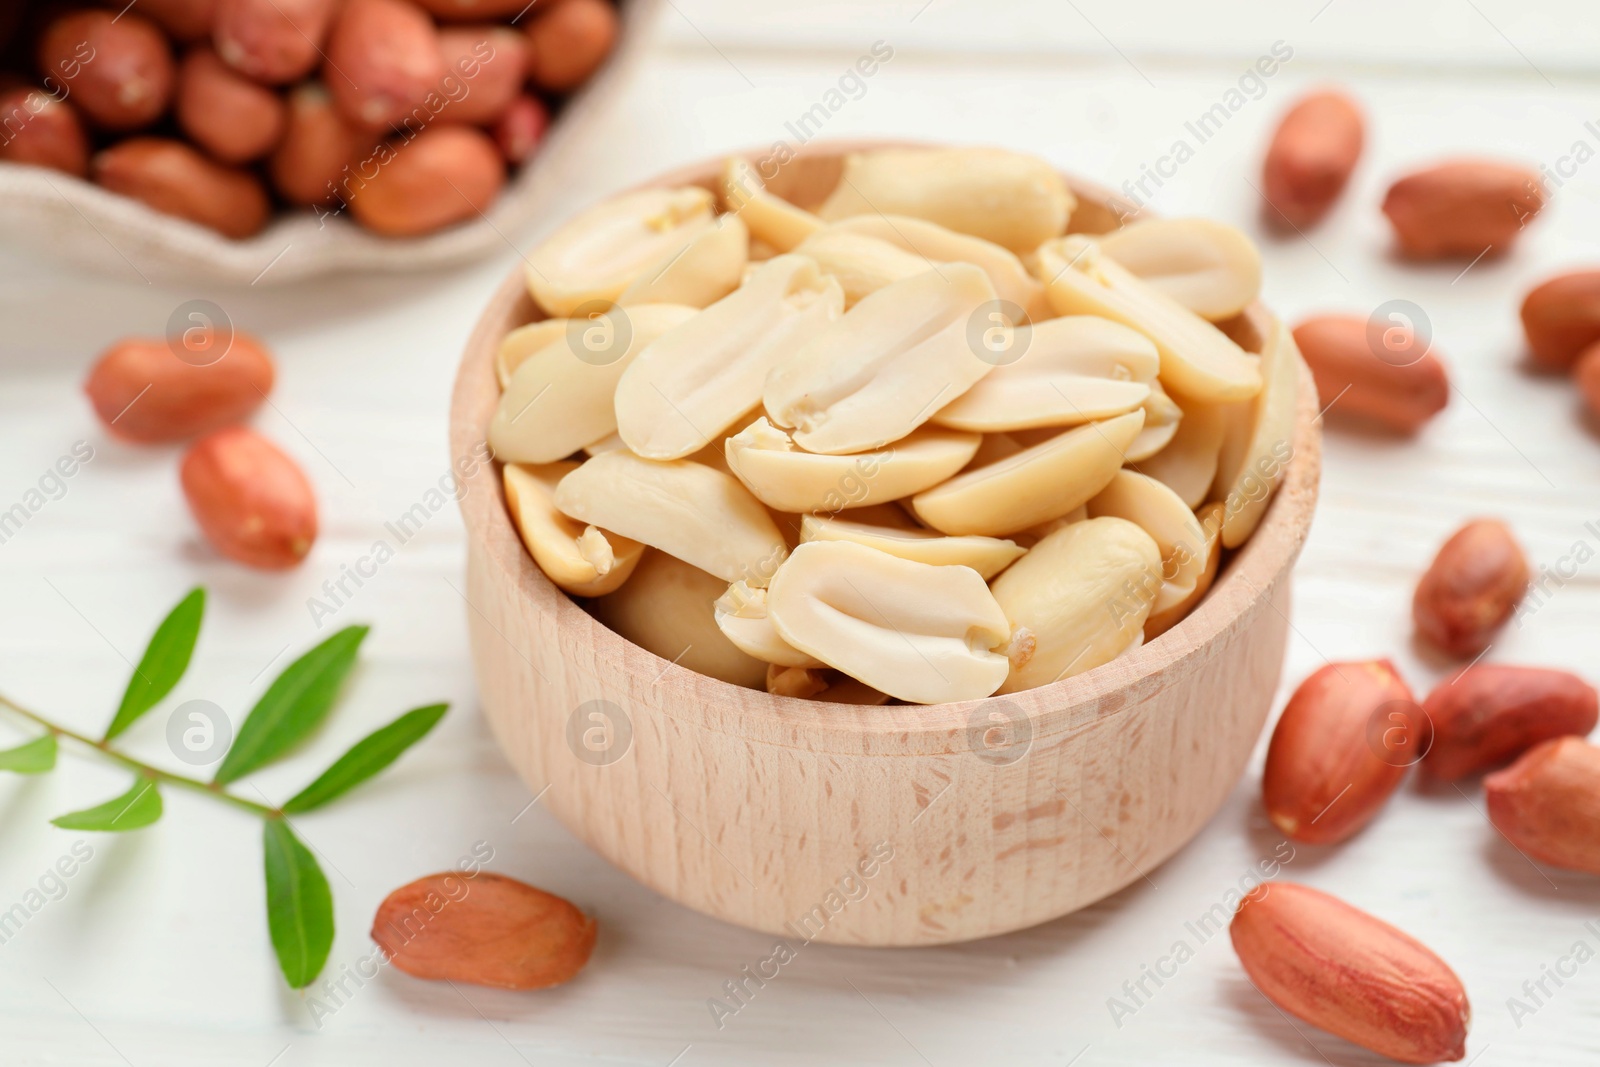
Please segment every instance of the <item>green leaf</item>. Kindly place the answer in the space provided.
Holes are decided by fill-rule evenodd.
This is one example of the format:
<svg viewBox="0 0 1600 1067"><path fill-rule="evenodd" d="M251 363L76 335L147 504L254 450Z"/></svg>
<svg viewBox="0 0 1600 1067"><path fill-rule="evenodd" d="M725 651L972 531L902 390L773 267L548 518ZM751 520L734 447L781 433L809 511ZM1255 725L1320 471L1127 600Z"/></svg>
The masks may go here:
<svg viewBox="0 0 1600 1067"><path fill-rule="evenodd" d="M365 625L344 628L291 663L273 682L251 711L215 776L216 784L227 784L275 760L309 735L325 718L369 628Z"/></svg>
<svg viewBox="0 0 1600 1067"><path fill-rule="evenodd" d="M161 817L163 810L162 799L154 779L140 777L127 793L97 806L66 814L51 820L54 825L64 829L119 832L139 829L152 824Z"/></svg>
<svg viewBox="0 0 1600 1067"><path fill-rule="evenodd" d="M282 806L284 812L292 814L308 811L321 806L382 771L430 731L446 712L449 705L442 703L414 709L357 742L314 781Z"/></svg>
<svg viewBox="0 0 1600 1067"><path fill-rule="evenodd" d="M333 941L334 919L330 887L314 856L293 833L286 820L271 817L263 823L264 864L270 937L284 977L292 988L301 989L310 984L323 969Z"/></svg>
<svg viewBox="0 0 1600 1067"><path fill-rule="evenodd" d="M176 605L157 628L129 682L120 706L105 734L105 739L110 740L121 733L169 693L185 673L197 640L205 605L205 589L196 586Z"/></svg>
<svg viewBox="0 0 1600 1067"><path fill-rule="evenodd" d="M25 744L0 752L0 771L9 771L21 774L38 774L54 769L58 747L55 734L46 734Z"/></svg>

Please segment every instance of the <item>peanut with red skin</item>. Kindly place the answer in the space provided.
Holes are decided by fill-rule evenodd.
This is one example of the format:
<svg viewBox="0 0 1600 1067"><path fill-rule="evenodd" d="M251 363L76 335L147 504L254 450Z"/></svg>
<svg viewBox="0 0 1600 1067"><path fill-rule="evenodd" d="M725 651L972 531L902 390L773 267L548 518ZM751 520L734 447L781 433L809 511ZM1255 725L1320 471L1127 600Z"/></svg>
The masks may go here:
<svg viewBox="0 0 1600 1067"><path fill-rule="evenodd" d="M439 31L441 57L446 67L445 84L457 86L455 94L445 93L451 100L439 113L438 121L492 127L521 92L527 63L528 42L525 36L509 26L488 25L444 28Z"/></svg>
<svg viewBox="0 0 1600 1067"><path fill-rule="evenodd" d="M355 189L349 205L353 214L368 229L387 236L415 236L479 217L493 203L505 181L505 166L498 149L488 136L475 128L455 125L437 125L425 130L408 143L392 142L378 150L373 176Z"/></svg>
<svg viewBox="0 0 1600 1067"><path fill-rule="evenodd" d="M1566 671L1479 663L1440 683L1423 702L1423 709L1434 726L1434 742L1422 765L1437 778L1451 780L1502 765L1533 746L1551 738L1567 735L1584 736L1593 730L1600 715L1596 690L1576 675Z"/></svg>
<svg viewBox="0 0 1600 1067"><path fill-rule="evenodd" d="M346 0L332 27L326 49L329 69L324 79L337 107L348 121L372 131L384 131L412 119L412 126L418 125L414 112L425 118L433 112L424 105L430 95L437 94L446 69L436 28L426 12L407 0Z"/></svg>
<svg viewBox="0 0 1600 1067"><path fill-rule="evenodd" d="M1342 192L1361 155L1364 141L1364 119L1358 106L1347 95L1336 90L1325 90L1304 96L1281 120L1269 147L1262 170L1268 222L1286 220L1293 226L1304 228L1318 222L1329 210Z"/></svg>
<svg viewBox="0 0 1600 1067"><path fill-rule="evenodd" d="M1274 882L1259 886L1239 904L1229 930L1233 947L1250 980L1273 1004L1304 1021L1399 1062L1421 1064L1462 1060L1471 1012L1464 986L1452 969L1426 946L1398 929L1326 893L1296 883Z"/></svg>
<svg viewBox="0 0 1600 1067"><path fill-rule="evenodd" d="M159 25L173 38L182 43L189 43L209 37L214 27L219 0L140 0L138 7L139 12Z"/></svg>
<svg viewBox="0 0 1600 1067"><path fill-rule="evenodd" d="M345 119L334 106L331 97L321 83L311 82L298 87L289 95L287 124L284 136L268 160L268 172L279 195L293 204L308 206L327 204L338 198L340 180L364 148L370 147L373 139Z"/></svg>
<svg viewBox="0 0 1600 1067"><path fill-rule="evenodd" d="M1595 417L1600 417L1600 341L1587 347L1579 356L1574 366L1573 376L1588 411Z"/></svg>
<svg viewBox="0 0 1600 1067"><path fill-rule="evenodd" d="M548 109L537 97L524 93L514 100L494 126L491 132L506 161L513 166L523 163L537 151L549 127L550 117Z"/></svg>
<svg viewBox="0 0 1600 1067"><path fill-rule="evenodd" d="M223 556L259 569L285 569L299 564L309 552L317 533L317 508L311 485L297 464L263 436L243 427L231 426L213 432L193 442L182 461L179 474L189 507L209 543Z"/></svg>
<svg viewBox="0 0 1600 1067"><path fill-rule="evenodd" d="M276 372L271 358L259 342L243 333L235 333L226 351L213 361L193 362L178 357L165 338L125 338L108 347L92 369L83 387L100 419L115 436L137 443L160 443L187 439L246 419L264 401L273 384Z"/></svg>
<svg viewBox="0 0 1600 1067"><path fill-rule="evenodd" d="M272 86L296 81L312 72L323 58L321 50L336 9L337 0L218 0L212 40L219 55L227 64L252 79Z"/></svg>
<svg viewBox="0 0 1600 1067"><path fill-rule="evenodd" d="M1530 570L1522 550L1504 523L1489 518L1466 523L1445 542L1417 585L1413 600L1413 616L1417 632L1434 646L1454 657L1468 659L1485 651L1497 631L1509 620L1526 592Z"/></svg>
<svg viewBox="0 0 1600 1067"><path fill-rule="evenodd" d="M127 139L101 151L92 160L93 179L104 188L141 201L155 210L206 226L227 237L239 239L258 233L268 221L269 205L265 189L253 173L215 163L184 142L163 138L143 137Z"/></svg>
<svg viewBox="0 0 1600 1067"><path fill-rule="evenodd" d="M0 141L0 162L46 167L81 178L87 176L89 167L89 141L80 118L70 103L60 100L41 90L18 86L0 93L0 125L5 130L4 139Z"/></svg>
<svg viewBox="0 0 1600 1067"><path fill-rule="evenodd" d="M1497 161L1467 159L1444 162L1402 177L1390 186L1381 209L1391 222L1400 252L1408 258L1425 259L1503 255L1543 206L1543 194L1538 173L1523 166Z"/></svg>
<svg viewBox="0 0 1600 1067"><path fill-rule="evenodd" d="M557 93L569 92L588 80L604 61L614 45L618 31L618 19L615 9L604 0L564 0L542 14L529 25L527 33L530 44L529 75L539 87Z"/></svg>
<svg viewBox="0 0 1600 1067"><path fill-rule="evenodd" d="M596 939L597 923L564 899L508 877L490 873L446 872L423 877L388 894L375 914L371 935L396 969L417 977L519 990L547 988L571 980L587 963Z"/></svg>
<svg viewBox="0 0 1600 1067"><path fill-rule="evenodd" d="M189 137L219 161L228 164L245 164L268 154L282 138L287 121L287 109L282 96L229 68L210 47L195 47L185 57L180 68L175 112L179 125Z"/></svg>
<svg viewBox="0 0 1600 1067"><path fill-rule="evenodd" d="M1547 741L1524 753L1513 765L1484 778L1489 819L1521 853L1557 867L1600 875L1600 749L1578 737L1568 736Z"/></svg>
<svg viewBox="0 0 1600 1067"><path fill-rule="evenodd" d="M1294 840L1314 844L1334 843L1350 837L1373 819L1404 777L1409 761L1405 758L1406 746L1425 749L1424 726L1407 685L1388 660L1328 664L1303 680L1283 710L1269 744L1262 784L1264 806L1275 827ZM1391 732L1388 713L1400 714L1399 733ZM1385 747L1386 759L1374 751L1373 733Z"/></svg>
<svg viewBox="0 0 1600 1067"><path fill-rule="evenodd" d="M1586 349L1600 341L1600 269L1568 272L1546 280L1527 293L1521 308L1521 317L1534 366L1546 371L1567 372Z"/></svg>
<svg viewBox="0 0 1600 1067"><path fill-rule="evenodd" d="M127 132L149 126L165 113L173 95L177 72L168 40L156 26L133 10L118 17L114 12L90 9L60 15L46 27L35 46L40 71L68 88L73 105L96 127L113 132Z"/></svg>
<svg viewBox="0 0 1600 1067"><path fill-rule="evenodd" d="M1414 433L1448 405L1451 385L1443 362L1431 349L1424 352L1403 351L1379 357L1372 349L1368 320L1354 316L1326 315L1309 318L1293 329L1294 339L1315 380L1330 417L1340 420L1352 419L1402 434ZM1419 345L1415 337L1406 331L1409 348Z"/></svg>

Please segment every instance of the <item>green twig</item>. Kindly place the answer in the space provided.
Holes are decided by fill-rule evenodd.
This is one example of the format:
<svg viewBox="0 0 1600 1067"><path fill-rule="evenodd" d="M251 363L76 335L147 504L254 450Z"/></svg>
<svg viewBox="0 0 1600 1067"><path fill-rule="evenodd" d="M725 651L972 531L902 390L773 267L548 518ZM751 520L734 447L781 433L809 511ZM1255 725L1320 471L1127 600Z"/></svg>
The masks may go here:
<svg viewBox="0 0 1600 1067"><path fill-rule="evenodd" d="M281 817L281 811L236 795L219 786L189 777L172 773L145 763L113 749L107 741L97 740L58 724L20 705L4 695L0 695L0 705L30 720L58 737L64 737L99 752L104 756L149 778L204 794L265 818Z"/></svg>

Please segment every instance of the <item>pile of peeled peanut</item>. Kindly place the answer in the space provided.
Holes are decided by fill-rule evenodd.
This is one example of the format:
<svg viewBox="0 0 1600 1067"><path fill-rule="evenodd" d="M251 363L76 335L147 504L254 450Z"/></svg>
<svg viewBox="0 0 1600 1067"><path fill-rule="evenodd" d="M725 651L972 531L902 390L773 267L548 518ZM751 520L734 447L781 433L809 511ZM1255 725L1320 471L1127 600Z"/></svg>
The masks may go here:
<svg viewBox="0 0 1600 1067"><path fill-rule="evenodd" d="M602 64L617 36L617 13L610 0L543 0L533 13L527 0L144 0L76 8L41 5L10 28L0 13L0 47L11 28L10 71L0 71L0 162L52 168L239 240L263 230L277 202L287 209L311 208L321 218L345 213L379 235L415 236L473 219L494 204L508 171L534 155L558 99L580 86Z"/></svg>
<svg viewBox="0 0 1600 1067"><path fill-rule="evenodd" d="M527 257L527 284L545 318L511 331L496 357L503 392L487 434L521 538L547 577L623 637L697 672L777 694L856 704L951 702L1032 688L1096 668L1176 625L1208 591L1223 555L1252 534L1291 456L1299 361L1290 333L1259 308L1260 257L1238 230L1201 219L1149 220L1100 236L1069 232L1077 202L1058 173L1043 161L1002 150L886 149L847 156L837 188L812 210L779 199L748 160L729 159L717 193L696 186L631 191L572 218Z"/></svg>

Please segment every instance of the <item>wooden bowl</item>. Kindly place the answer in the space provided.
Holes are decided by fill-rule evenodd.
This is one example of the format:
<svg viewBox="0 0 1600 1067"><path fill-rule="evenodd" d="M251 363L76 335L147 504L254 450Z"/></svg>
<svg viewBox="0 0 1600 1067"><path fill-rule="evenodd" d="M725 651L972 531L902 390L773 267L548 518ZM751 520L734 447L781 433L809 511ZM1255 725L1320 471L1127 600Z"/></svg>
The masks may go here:
<svg viewBox="0 0 1600 1067"><path fill-rule="evenodd" d="M518 267L494 295L468 343L453 396L451 445L464 476L461 504L467 530L470 639L484 708L501 748L531 788L574 833L635 878L682 904L725 920L794 939L865 945L926 945L975 939L1041 923L1079 909L1141 878L1196 835L1240 778L1272 702L1286 647L1291 570L1313 518L1320 461L1316 391L1303 367L1293 453L1283 482L1254 536L1227 561L1210 594L1182 623L1137 650L1090 672L1010 696L931 706L860 707L769 696L691 672L638 647L603 626L548 581L526 552L504 507L497 464L477 462L498 397L493 356L506 331L538 317ZM843 154L869 144L808 144L768 186L801 206L819 203L837 180ZM1071 228L1100 233L1117 225L1106 191L1068 177L1082 205ZM651 185L714 184L720 158L659 177ZM1259 346L1263 310L1256 307L1228 327L1245 347Z"/></svg>

